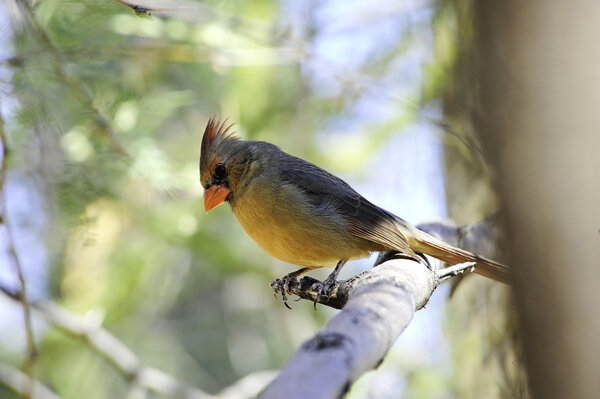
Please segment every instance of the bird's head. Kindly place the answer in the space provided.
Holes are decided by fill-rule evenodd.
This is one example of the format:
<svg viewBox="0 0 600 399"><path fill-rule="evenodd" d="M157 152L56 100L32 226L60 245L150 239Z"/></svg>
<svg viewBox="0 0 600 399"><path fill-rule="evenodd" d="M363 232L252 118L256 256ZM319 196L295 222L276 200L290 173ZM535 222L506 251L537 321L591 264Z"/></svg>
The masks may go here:
<svg viewBox="0 0 600 399"><path fill-rule="evenodd" d="M232 201L236 195L242 191L249 172L252 168L253 156L248 144L249 142L238 140L231 131L233 125L212 117L208 122L202 139L200 161L200 181L205 190L204 195L204 207L207 212L226 201Z"/></svg>

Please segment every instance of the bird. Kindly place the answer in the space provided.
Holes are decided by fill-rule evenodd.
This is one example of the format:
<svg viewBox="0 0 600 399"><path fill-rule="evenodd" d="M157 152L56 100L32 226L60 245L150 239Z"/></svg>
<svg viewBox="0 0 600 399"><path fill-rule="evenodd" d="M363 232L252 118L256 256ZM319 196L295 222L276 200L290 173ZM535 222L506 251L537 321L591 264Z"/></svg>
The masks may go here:
<svg viewBox="0 0 600 399"><path fill-rule="evenodd" d="M452 265L467 262L475 262L474 272L506 284L510 284L510 269L503 264L453 246L418 229L399 217L367 200L344 181L316 165L287 153L269 142L241 140L232 131L234 124L213 116L207 123L201 142L199 165L200 181L204 189L203 201L206 213L226 201L244 230L265 252L278 259L302 268L270 283L276 296L281 293L284 304L288 306L285 294L291 283L305 273L322 267L334 267L333 272L316 288L319 295L329 295L340 271L347 261L367 257L373 252L394 251L423 264L423 253Z"/></svg>

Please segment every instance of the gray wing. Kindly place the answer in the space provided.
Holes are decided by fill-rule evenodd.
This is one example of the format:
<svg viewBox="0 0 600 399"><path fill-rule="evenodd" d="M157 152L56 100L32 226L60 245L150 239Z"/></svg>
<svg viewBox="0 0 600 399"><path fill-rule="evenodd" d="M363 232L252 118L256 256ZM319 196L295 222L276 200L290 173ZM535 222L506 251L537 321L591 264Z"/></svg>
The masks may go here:
<svg viewBox="0 0 600 399"><path fill-rule="evenodd" d="M416 259L420 259L411 249L401 228L409 225L404 220L371 203L349 186L346 182L311 163L282 152L280 176L285 183L292 184L305 193L306 197L315 208L316 212L323 217L341 218L345 223L348 232L353 235L377 244L387 250L395 250L406 254Z"/></svg>

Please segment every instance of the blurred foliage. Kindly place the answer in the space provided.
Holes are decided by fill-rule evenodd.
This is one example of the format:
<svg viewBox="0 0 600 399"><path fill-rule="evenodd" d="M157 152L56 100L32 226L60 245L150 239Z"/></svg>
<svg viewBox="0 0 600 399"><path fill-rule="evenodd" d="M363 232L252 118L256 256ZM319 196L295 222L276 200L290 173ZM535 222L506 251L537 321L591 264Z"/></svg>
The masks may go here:
<svg viewBox="0 0 600 399"><path fill-rule="evenodd" d="M170 2L176 7L196 7L186 11L153 12L150 18L137 18L132 10L114 1L41 1L33 3L31 16L21 0L7 2L2 10L10 19L10 55L0 64L3 88L10 88L2 103L10 153L7 192L10 222L16 226L18 237L31 233L45 245L41 254L22 249L20 257L45 258L45 262L27 268L28 280L42 281L34 297L50 299L79 314L102 318L102 325L124 341L146 363L212 393L254 371L280 368L295 348L330 317L331 311L299 302L291 313L272 298L268 283L290 269L263 253L247 238L225 205L205 216L197 174L200 137L210 115L230 116L242 138L267 140L336 172L355 172L395 135L422 118L421 109L448 97L449 83L458 59L456 5L444 3L418 6L416 11L395 2L366 6L353 5L349 16L342 5L266 0L244 1ZM40 354L36 362L36 376L64 398L127 397L131 384L86 345L45 325L36 330ZM401 358L393 368L404 376L403 398L447 398L453 384L447 373L423 364L407 371ZM401 59L430 39L433 56L428 63L417 65L419 80L399 64ZM459 367L482 351L468 335L455 360ZM446 142L467 162L475 157L464 141L449 133ZM22 360L9 341L0 342L0 358L17 366ZM472 208L484 214L495 205L488 195L481 195ZM378 380L370 387L359 386L351 395L364 398L377 391ZM355 56L348 62L327 51L335 44ZM35 193L40 204L19 193L19 186ZM13 395L0 386L0 396L9 398ZM117 153L116 145L127 149L129 156Z"/></svg>

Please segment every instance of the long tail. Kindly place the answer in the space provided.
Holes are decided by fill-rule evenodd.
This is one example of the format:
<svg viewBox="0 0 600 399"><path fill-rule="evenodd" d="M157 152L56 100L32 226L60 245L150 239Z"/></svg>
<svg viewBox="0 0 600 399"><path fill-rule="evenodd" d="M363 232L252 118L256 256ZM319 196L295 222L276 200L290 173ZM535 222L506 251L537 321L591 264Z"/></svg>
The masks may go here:
<svg viewBox="0 0 600 399"><path fill-rule="evenodd" d="M434 257L444 261L452 265L465 262L476 262L475 272L481 275L506 284L510 284L512 280L510 270L506 265L500 263L453 246L445 242L417 229L414 229L408 240L410 246L413 251L423 253Z"/></svg>

